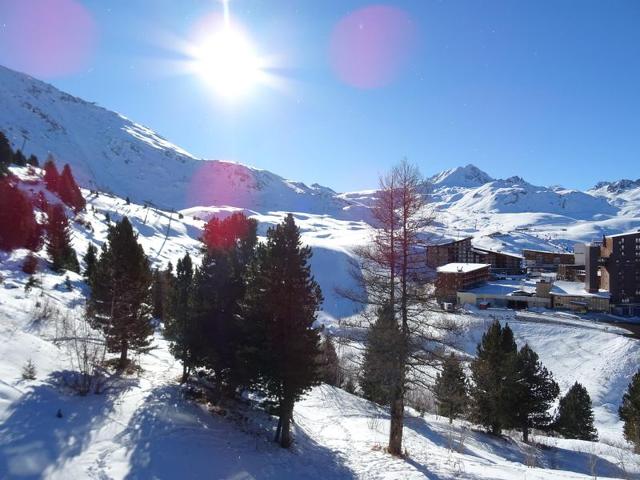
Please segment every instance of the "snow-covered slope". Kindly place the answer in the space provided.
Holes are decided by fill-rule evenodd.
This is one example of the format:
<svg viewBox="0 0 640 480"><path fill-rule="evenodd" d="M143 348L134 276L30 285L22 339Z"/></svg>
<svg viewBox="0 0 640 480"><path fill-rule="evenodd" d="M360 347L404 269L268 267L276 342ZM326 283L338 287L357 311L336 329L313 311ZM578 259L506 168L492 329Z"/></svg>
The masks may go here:
<svg viewBox="0 0 640 480"><path fill-rule="evenodd" d="M44 159L50 152L62 163L70 163L81 185L127 197L139 203L148 202L168 210L200 206L228 206L246 209L263 214L274 211L291 211L316 215L324 215L343 220L368 221L370 207L376 194L375 190L337 194L331 189L315 184L310 186L289 180L270 172L235 163L197 159L151 130L113 112L62 92L45 83L0 66L0 130L6 132L14 147ZM564 244L605 233L618 233L628 227L634 228L640 224L640 189L635 181L602 184L588 192L552 187L535 186L518 177L495 179L472 164L442 172L430 178L429 195L437 215L436 233L450 235L455 231L483 236L506 227L511 231L522 228L541 228ZM581 232L590 232L575 238L562 232L570 232L577 223ZM505 245L531 244L517 239L509 239ZM539 247L548 240L533 241Z"/></svg>
<svg viewBox="0 0 640 480"><path fill-rule="evenodd" d="M639 478L640 458L632 454L621 440L621 425L615 413L623 391L637 366L640 343L620 329L594 324L569 316L539 315L523 318L512 312L474 312L450 317L464 327L456 347L461 355L471 358L492 314L511 324L519 344L529 342L558 381L563 392L577 379L587 387L594 402L596 422L601 437L611 444L564 440L535 435L536 441L549 448L531 448L516 440L495 438L478 431L463 421L449 426L446 420L429 414L422 417L409 408L405 431L406 459L392 458L381 450L388 436L389 412L341 390L325 386L317 387L295 407L295 446L292 452L283 451L270 442L275 424L271 417L243 406L224 417L186 399L177 381L181 367L171 356L159 330L156 334L154 351L139 358L143 371L138 375L113 382L105 394L79 397L69 393L60 382L71 362L62 343L54 341L59 335L55 312L65 319L81 317L87 288L80 276L69 272L70 290L62 276L48 270L44 250L37 253L40 263L39 284L26 292L27 275L19 271L27 251L0 254L0 478L55 479L80 478L112 479L237 478L273 479L352 478L374 479L425 478L525 478L539 479L592 478L592 466L600 477ZM83 253L89 241L100 245L107 235L106 213L114 221L126 214L139 234L139 239L156 267L176 262L187 250L197 259L203 219L237 210L230 207L190 208L178 214L144 206L102 193L95 195L85 190L89 208L72 224L74 248ZM339 320L356 312L356 308L333 293L336 286L349 287L348 264L352 247L366 239L371 227L363 222L341 220L323 215L297 213L295 217L305 243L313 246L312 270L326 295L320 319L331 331L339 330ZM259 221L259 234L283 218L284 212L261 213L243 209ZM22 380L21 369L30 358L37 367L37 380ZM38 188L27 168L11 168L19 177L29 181L24 188ZM55 417L59 408L64 418Z"/></svg>
<svg viewBox="0 0 640 480"><path fill-rule="evenodd" d="M634 180L623 179L613 182L601 182L588 192L593 195L604 198L613 205L618 207L623 215L627 215L640 216L640 179Z"/></svg>
<svg viewBox="0 0 640 480"><path fill-rule="evenodd" d="M269 172L230 162L200 160L163 138L153 131L118 114L60 91L45 83L28 76L0 66L0 130L5 132L15 148L19 148L28 154L34 153L43 161L51 152L60 163L69 163L82 186L112 192L123 198L128 197L140 203L148 201L166 209L177 209L200 205L230 205L262 211L278 210L301 211L311 213L340 215L349 202L336 198L334 192L325 187L314 185L310 187L298 182L292 182Z"/></svg>
<svg viewBox="0 0 640 480"><path fill-rule="evenodd" d="M605 199L593 196L587 193L560 187L547 187L535 186L516 176L505 179L492 179L489 175L472 165L445 171L431 178L432 186L431 195L434 202L441 208L470 212L493 213L513 213L536 212L567 216L576 219L588 219L596 215L616 215L618 210Z"/></svg>

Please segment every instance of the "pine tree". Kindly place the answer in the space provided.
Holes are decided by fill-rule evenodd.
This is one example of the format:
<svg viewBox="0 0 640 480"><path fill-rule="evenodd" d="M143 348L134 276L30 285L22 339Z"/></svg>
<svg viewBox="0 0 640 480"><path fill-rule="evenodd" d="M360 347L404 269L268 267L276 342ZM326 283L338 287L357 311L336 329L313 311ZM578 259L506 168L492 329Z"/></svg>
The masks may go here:
<svg viewBox="0 0 640 480"><path fill-rule="evenodd" d="M0 180L9 173L9 166L13 159L13 151L9 142L7 138L4 133L0 130Z"/></svg>
<svg viewBox="0 0 640 480"><path fill-rule="evenodd" d="M69 165L66 163L59 178L57 191L62 201L67 205L73 208L75 212L79 212L85 208L86 202L76 182Z"/></svg>
<svg viewBox="0 0 640 480"><path fill-rule="evenodd" d="M438 408L438 413L449 418L449 423L459 416L465 413L469 403L467 379L460 360L452 353L443 360L442 372L437 375L434 388L434 392Z"/></svg>
<svg viewBox="0 0 640 480"><path fill-rule="evenodd" d="M329 335L324 335L320 347L320 361L319 359L320 369L321 381L329 385L336 386L341 386L341 380L339 360L333 341Z"/></svg>
<svg viewBox="0 0 640 480"><path fill-rule="evenodd" d="M33 205L29 198L8 178L0 178L0 206L4 206L0 210L0 250L10 251L17 248L27 248L34 251L39 249L42 244L42 227L37 223ZM8 205L12 208L3 208Z"/></svg>
<svg viewBox="0 0 640 480"><path fill-rule="evenodd" d="M377 319L368 331L361 372L359 379L359 384L365 398L381 405L389 405L390 403L399 365L399 358L397 345L402 341L400 329L394 315L393 307L389 304L379 308Z"/></svg>
<svg viewBox="0 0 640 480"><path fill-rule="evenodd" d="M195 277L193 309L193 322L199 329L202 344L194 349L207 367L213 371L219 387L229 394L234 394L237 385L246 381L247 373L242 361L244 338L247 334L240 316L241 303L245 293L247 268L253 257L257 240L257 222L238 213L221 220L213 219L207 224L203 238L206 248L202 264ZM223 240L207 241L214 238Z"/></svg>
<svg viewBox="0 0 640 480"><path fill-rule="evenodd" d="M93 274L90 279L91 293L88 303L88 311L92 318L95 326L102 329L106 338L107 349L111 352L120 354L118 365L120 371L128 366L128 355L130 350L146 352L151 344L153 329L151 322L151 273L148 260L127 217L123 217L121 221L109 228L109 232Z"/></svg>
<svg viewBox="0 0 640 480"><path fill-rule="evenodd" d="M163 321L167 320L169 313L169 305L172 293L172 289L176 278L173 275L173 265L169 262L166 270L160 270L156 268L153 273L152 289L153 309L153 316Z"/></svg>
<svg viewBox="0 0 640 480"><path fill-rule="evenodd" d="M319 354L319 331L313 327L322 299L320 288L311 274L309 262L312 253L310 248L301 246L300 233L290 213L282 223L268 229L266 243L258 246L255 263L248 274L249 283L245 306L245 314L251 323L254 331L253 342L256 358L254 364L258 369L260 380L259 385L269 397L275 399L279 413L279 423L276 433L276 439L282 447L288 448L291 443L290 427L295 403L304 393L319 382L317 359Z"/></svg>
<svg viewBox="0 0 640 480"><path fill-rule="evenodd" d="M89 243L87 250L83 258L85 266L83 274L86 279L90 279L92 277L97 261L97 256L98 252L97 248L93 243Z"/></svg>
<svg viewBox="0 0 640 480"><path fill-rule="evenodd" d="M514 414L515 410L517 371L516 365L517 349L512 332L507 323L503 329L497 319L482 337L481 343L478 345L476 358L471 362L471 368L473 385L471 389L472 405L472 418L478 423L490 429L493 434L499 435L503 429L514 426L515 422Z"/></svg>
<svg viewBox="0 0 640 480"><path fill-rule="evenodd" d="M195 355L199 339L192 313L192 299L194 283L194 275L191 257L187 254L177 262L176 275L174 287L171 292L171 300L169 306L169 314L165 324L164 335L170 342L170 349L173 355L183 363L183 369L182 382L186 381L190 371L197 363Z"/></svg>
<svg viewBox="0 0 640 480"><path fill-rule="evenodd" d="M60 180L60 175L56 167L53 157L49 155L44 165L44 180L46 187L50 192L57 193L58 191Z"/></svg>
<svg viewBox="0 0 640 480"><path fill-rule="evenodd" d="M565 396L560 399L558 411L554 425L555 430L561 435L566 438L594 441L598 438L597 431L594 426L594 418L591 400L587 390L580 384L577 381L570 389Z"/></svg>
<svg viewBox="0 0 640 480"><path fill-rule="evenodd" d="M37 157L33 154L32 154L28 157L27 162L27 164L34 167L39 167L39 161Z"/></svg>
<svg viewBox="0 0 640 480"><path fill-rule="evenodd" d="M18 149L14 154L12 160L13 164L17 165L18 166L26 166L27 164L27 159L20 149Z"/></svg>
<svg viewBox="0 0 640 480"><path fill-rule="evenodd" d="M46 248L52 262L52 269L56 272L60 272L64 270L79 272L79 266L76 253L71 244L71 230L63 207L59 204L54 204L49 207L47 221L45 226L46 236Z"/></svg>
<svg viewBox="0 0 640 480"><path fill-rule="evenodd" d="M623 431L626 439L634 445L636 452L640 452L640 370L633 377L629 385L627 390L623 396L622 403L619 409L619 417L624 423Z"/></svg>
<svg viewBox="0 0 640 480"><path fill-rule="evenodd" d="M528 442L529 428L546 429L552 424L552 418L548 411L552 403L559 394L559 386L554 380L552 375L541 363L537 354L526 343L520 350L517 357L518 385L516 408L516 425L523 432L523 441Z"/></svg>

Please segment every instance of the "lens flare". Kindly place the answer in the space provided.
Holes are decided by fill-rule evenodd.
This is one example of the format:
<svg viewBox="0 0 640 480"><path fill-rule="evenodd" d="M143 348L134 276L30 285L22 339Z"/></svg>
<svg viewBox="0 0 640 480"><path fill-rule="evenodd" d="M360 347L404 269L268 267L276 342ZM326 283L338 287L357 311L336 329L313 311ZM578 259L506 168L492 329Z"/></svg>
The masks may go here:
<svg viewBox="0 0 640 480"><path fill-rule="evenodd" d="M96 36L96 28L93 18L87 9L74 0L20 0L18 1L0 1L0 18L5 27L0 30L0 63L39 77L51 77L62 76L77 72L86 66L92 54Z"/></svg>
<svg viewBox="0 0 640 480"><path fill-rule="evenodd" d="M251 170L244 166L236 163L223 161L203 161L201 166L193 173L186 197L186 204L196 206L231 206L243 208L249 208L253 207L257 199L256 195L259 190L259 186Z"/></svg>
<svg viewBox="0 0 640 480"><path fill-rule="evenodd" d="M333 30L330 45L330 61L335 72L342 81L352 86L364 89L370 89L382 87L392 82L409 59L415 40L415 27L409 15L398 8L382 5L374 5L357 10L341 19Z"/></svg>

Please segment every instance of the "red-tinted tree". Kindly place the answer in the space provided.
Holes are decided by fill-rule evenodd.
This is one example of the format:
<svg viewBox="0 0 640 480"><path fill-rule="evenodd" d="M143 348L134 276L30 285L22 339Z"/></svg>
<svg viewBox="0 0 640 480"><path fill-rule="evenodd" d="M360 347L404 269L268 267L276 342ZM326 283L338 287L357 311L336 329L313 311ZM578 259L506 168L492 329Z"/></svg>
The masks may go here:
<svg viewBox="0 0 640 480"><path fill-rule="evenodd" d="M46 226L47 242L46 240L47 253L51 256L53 270L57 272L64 270L70 270L75 272L79 272L79 266L76 253L71 244L71 231L63 205L55 204L49 208Z"/></svg>
<svg viewBox="0 0 640 480"><path fill-rule="evenodd" d="M59 196L64 203L73 208L75 212L79 212L85 208L86 203L72 173L70 166L66 164L63 169L59 179L58 188L57 193L58 191Z"/></svg>
<svg viewBox="0 0 640 480"><path fill-rule="evenodd" d="M202 240L209 251L216 250L227 250L237 245L238 242L247 238L252 228L255 228L255 222L247 218L244 214L237 212L222 220L217 218L213 218L205 225Z"/></svg>
<svg viewBox="0 0 640 480"><path fill-rule="evenodd" d="M57 193L59 185L60 179L60 175L55 165L53 158L50 155L44 165L45 174L44 175L44 181L47 189L52 192Z"/></svg>
<svg viewBox="0 0 640 480"><path fill-rule="evenodd" d="M32 275L36 273L38 265L38 261L36 257L30 252L27 256L23 262L22 267L22 271L27 274Z"/></svg>
<svg viewBox="0 0 640 480"><path fill-rule="evenodd" d="M18 248L28 248L32 250L38 250L42 245L42 229L36 220L32 203L29 199L15 184L10 177L0 179L0 205L4 206L0 210L0 249L8 251Z"/></svg>

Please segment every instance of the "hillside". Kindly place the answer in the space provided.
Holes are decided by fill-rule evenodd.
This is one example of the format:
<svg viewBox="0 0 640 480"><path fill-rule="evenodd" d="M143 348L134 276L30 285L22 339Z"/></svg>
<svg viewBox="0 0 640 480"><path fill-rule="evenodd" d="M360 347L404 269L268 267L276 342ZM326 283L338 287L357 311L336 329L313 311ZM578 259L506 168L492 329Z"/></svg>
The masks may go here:
<svg viewBox="0 0 640 480"><path fill-rule="evenodd" d="M70 163L82 186L107 192L142 203L147 202L168 210L202 206L231 206L259 212L287 211L330 216L342 220L369 221L368 209L375 195L375 190L338 194L329 188L314 184L310 186L286 179L274 173L231 162L198 159L153 131L116 113L63 92L29 76L0 66L0 129L6 133L14 147L44 159L51 153L62 163ZM485 233L487 229L495 229L501 224L508 224L512 228L540 225L563 228L576 221L584 223L583 229L593 232L616 233L639 223L638 186L630 181L606 183L586 192L557 187L534 186L521 178L496 179L473 165L446 170L431 177L429 192L434 209L447 218L437 219L451 230ZM563 241L582 240L585 236L560 235ZM503 222L499 219L504 215L510 216Z"/></svg>
<svg viewBox="0 0 640 480"><path fill-rule="evenodd" d="M394 459L380 450L388 434L388 411L338 389L326 386L317 387L295 407L296 445L290 453L270 443L275 420L243 403L224 413L189 400L177 381L181 368L169 353L160 329L156 332L152 353L139 357L143 369L139 375L111 380L105 393L82 398L68 391L63 381L71 365L65 343L59 341L60 318L80 320L87 288L79 275L68 273L72 290L65 287L64 276L49 272L45 252L40 251L39 285L25 292L28 276L19 270L27 251L21 250L8 254L0 252L0 374L0 478L130 478L319 478L505 478L590 478L595 471L600 477L634 478L640 475L640 459L622 447L621 425L615 413L622 393L636 367L640 342L624 336L625 330L605 327L569 317L541 316L517 319L512 312L502 312L502 321L512 324L518 344L529 343L538 352L565 392L577 378L584 382L592 396L601 443L574 441L534 435L539 447L533 449L514 439L499 439L482 433L466 422L456 422L450 427L445 419L409 410L405 436L408 459ZM73 225L73 244L81 253L89 241L99 244L106 238L106 212L114 221L126 214L140 234L140 241L156 266L162 266L189 251L197 258L202 217L225 214L233 209L195 209L183 211L183 217L104 194L91 195L86 191L88 210ZM336 271L336 260L347 261L349 248L361 240L367 225L310 215L296 215L305 242L314 246L313 269L329 299L334 285L349 281L346 266ZM451 316L464 328L455 345L460 354L470 359L489 318L478 312ZM339 332L338 319L353 312L337 301L325 303L320 319L331 331ZM22 380L20 371L29 358L37 365L37 380ZM247 212L260 221L260 233L283 216ZM13 169L21 178L33 180L24 169ZM59 408L64 418L55 417Z"/></svg>
<svg viewBox="0 0 640 480"><path fill-rule="evenodd" d="M79 398L64 384L73 366L59 330L65 322L80 326L88 287L79 274L57 275L49 270L45 249L36 252L40 270L30 291L25 288L29 279L20 269L28 251L0 252L0 478L54 479L241 478L470 478L640 478L640 457L632 454L623 439L617 412L623 392L638 366L640 344L628 331L563 313L531 313L524 315L508 311L439 313L462 327L454 348L466 360L472 359L483 331L495 317L512 326L518 344L530 343L565 392L577 379L586 386L592 398L600 442L580 442L535 434L536 448L525 445L513 431L504 438L491 437L466 422L454 422L410 409L405 433L408 458L395 460L381 451L388 433L388 411L344 391L321 384L295 407L295 448L289 453L272 445L274 419L242 402L225 412L193 401L176 380L182 368L171 355L158 324L151 353L139 357L142 370L136 375L112 379L104 394ZM73 245L81 255L90 242L101 245L108 231L107 214L113 222L127 215L154 267L164 267L189 252L198 261L201 255L199 238L205 220L240 210L257 220L259 237L293 211L304 243L312 247L311 270L322 288L325 299L317 320L332 334L352 338L341 320L359 314L361 307L337 295L336 289L356 286L349 272L354 248L369 238L369 209L375 199L376 190L340 193L319 185L306 186L270 172L235 163L197 159L150 130L108 110L69 95L31 77L0 67L0 130L7 132L13 145L44 159L50 151L60 164L69 162L85 189L87 208L73 223ZM635 181L603 183L588 192L533 185L521 178L496 179L471 164L431 176L427 192L434 220L428 232L434 240L472 235L477 246L517 253L523 248L570 250L574 242L640 228L639 187ZM27 189L42 189L39 170L11 167ZM339 353L348 363L359 355L361 345L354 341L342 346ZM30 358L36 365L37 379L22 380L21 369Z"/></svg>
<svg viewBox="0 0 640 480"><path fill-rule="evenodd" d="M298 182L289 181L269 172L230 162L197 159L151 130L109 110L60 91L45 83L28 76L0 66L0 130L5 132L13 146L44 160L50 152L61 163L69 163L82 186L112 193L123 198L128 197L140 203L149 202L168 210L203 205L229 205L262 211L277 210L301 211L310 213L339 215L348 202L336 198L331 190L318 185L310 187Z"/></svg>

